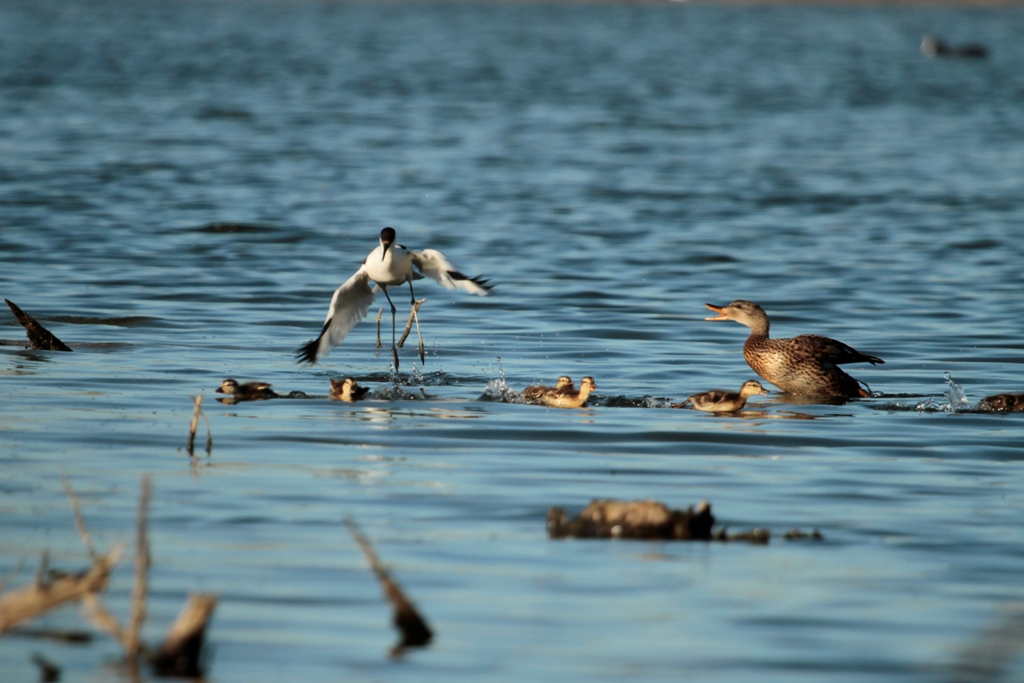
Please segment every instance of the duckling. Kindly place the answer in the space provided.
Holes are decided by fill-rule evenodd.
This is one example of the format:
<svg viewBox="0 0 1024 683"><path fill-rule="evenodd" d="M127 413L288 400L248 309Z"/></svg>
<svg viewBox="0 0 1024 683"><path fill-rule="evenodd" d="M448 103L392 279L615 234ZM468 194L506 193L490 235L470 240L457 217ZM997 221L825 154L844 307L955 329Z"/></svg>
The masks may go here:
<svg viewBox="0 0 1024 683"><path fill-rule="evenodd" d="M235 380L230 378L224 380L219 387L215 391L219 393L229 394L237 401L263 400L271 398L279 398L279 395L271 389L271 385L264 382L251 382L240 384Z"/></svg>
<svg viewBox="0 0 1024 683"><path fill-rule="evenodd" d="M716 389L690 396L682 404L672 404L671 408L682 408L689 404L696 410L719 413L730 412L737 412L743 408L749 397L757 395L765 395L769 393L757 380L748 380L742 386L739 393Z"/></svg>
<svg viewBox="0 0 1024 683"><path fill-rule="evenodd" d="M525 388L522 393L523 398L528 402L537 402L542 395L549 393L576 393L573 381L569 376L564 375L559 377L554 388L541 385L532 385Z"/></svg>
<svg viewBox="0 0 1024 683"><path fill-rule="evenodd" d="M1024 411L1024 394L999 394L983 398L979 403L978 408L982 410L1009 412L1020 412Z"/></svg>
<svg viewBox="0 0 1024 683"><path fill-rule="evenodd" d="M733 320L750 328L750 334L744 345L744 356L750 367L760 376L786 392L794 394L841 397L866 397L871 396L857 381L838 367L841 363L868 362L872 364L884 364L883 359L863 354L840 341L817 335L802 335L790 338L769 339L769 320L764 310L755 303L739 299L726 306L705 304L707 308L720 314L705 320L714 321Z"/></svg>
<svg viewBox="0 0 1024 683"><path fill-rule="evenodd" d="M586 376L581 381L581 385L579 391L570 390L564 391L553 389L546 393L541 394L536 401L549 407L568 408L575 408L586 407L586 403L591 393L596 387L596 382L592 377Z"/></svg>
<svg viewBox="0 0 1024 683"><path fill-rule="evenodd" d="M359 386L353 378L345 378L341 380L330 379L331 386L330 397L331 400L338 400L346 402L354 402L363 399L370 390L369 388Z"/></svg>

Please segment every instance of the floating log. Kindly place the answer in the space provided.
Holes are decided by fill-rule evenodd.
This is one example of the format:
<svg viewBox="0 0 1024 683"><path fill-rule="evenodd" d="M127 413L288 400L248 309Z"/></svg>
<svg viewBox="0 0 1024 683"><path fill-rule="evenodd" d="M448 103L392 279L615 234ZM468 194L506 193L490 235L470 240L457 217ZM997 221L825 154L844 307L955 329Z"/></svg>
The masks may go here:
<svg viewBox="0 0 1024 683"><path fill-rule="evenodd" d="M18 321L26 330L30 344L33 349L72 352L72 349L36 321L33 317L26 313L11 301L5 298L4 300L10 308Z"/></svg>
<svg viewBox="0 0 1024 683"><path fill-rule="evenodd" d="M106 554L93 559L92 567L75 574L70 574L49 570L40 572L32 584L10 592L0 595L0 635L18 624L31 619L65 603L80 599L91 594L98 594L106 588L110 573L120 558L122 551L119 547Z"/></svg>
<svg viewBox="0 0 1024 683"><path fill-rule="evenodd" d="M399 586L390 576L388 571L380 561L368 539L364 536L352 519L343 520L380 582L385 597L393 606L393 622L401 634L401 640L392 649L392 656L399 656L405 648L425 646L432 640L433 633L412 602L406 596Z"/></svg>
<svg viewBox="0 0 1024 683"><path fill-rule="evenodd" d="M189 597L182 611L169 628L162 644L148 659L155 673L162 676L197 677L202 675L201 656L207 628L219 598L215 594L193 593Z"/></svg>
<svg viewBox="0 0 1024 683"><path fill-rule="evenodd" d="M547 517L549 537L558 539L567 537L588 538L615 538L689 540L712 540L711 530L715 520L711 512L711 505L706 500L685 510L671 510L663 504L652 500L638 501L624 501L606 499L592 501L573 521L562 507L550 507Z"/></svg>

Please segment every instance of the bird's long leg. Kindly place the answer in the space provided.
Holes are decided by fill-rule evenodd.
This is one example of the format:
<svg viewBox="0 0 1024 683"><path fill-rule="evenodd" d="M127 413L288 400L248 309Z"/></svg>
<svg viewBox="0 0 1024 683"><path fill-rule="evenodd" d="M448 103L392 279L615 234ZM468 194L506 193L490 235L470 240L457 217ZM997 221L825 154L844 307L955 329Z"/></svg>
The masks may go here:
<svg viewBox="0 0 1024 683"><path fill-rule="evenodd" d="M377 335L376 342L376 346L378 349L382 348L382 344L380 334L380 324L382 313L382 308L378 309L378 314L376 318Z"/></svg>
<svg viewBox="0 0 1024 683"><path fill-rule="evenodd" d="M415 320L418 338L418 347L421 360L421 365L425 365L425 359L424 346L418 320L418 311L419 307L425 300L417 302L414 294L412 281L410 278L409 282L411 299L412 304L411 319ZM406 335L408 332L408 323L407 328Z"/></svg>
<svg viewBox="0 0 1024 683"><path fill-rule="evenodd" d="M381 287L390 305L392 317L392 346L393 358L395 362L395 366L396 372L399 368L399 362L396 341L396 326L395 317L397 310L395 306L388 295L386 287Z"/></svg>

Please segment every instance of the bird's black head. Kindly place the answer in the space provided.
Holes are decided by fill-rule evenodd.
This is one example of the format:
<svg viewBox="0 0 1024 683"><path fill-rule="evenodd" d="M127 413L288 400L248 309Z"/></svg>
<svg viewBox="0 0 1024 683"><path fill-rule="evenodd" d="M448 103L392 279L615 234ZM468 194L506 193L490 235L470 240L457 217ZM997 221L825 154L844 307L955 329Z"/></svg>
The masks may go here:
<svg viewBox="0 0 1024 683"><path fill-rule="evenodd" d="M382 260L386 254L389 247L394 244L396 237L396 231L390 227L385 227L380 234L380 242L383 247Z"/></svg>

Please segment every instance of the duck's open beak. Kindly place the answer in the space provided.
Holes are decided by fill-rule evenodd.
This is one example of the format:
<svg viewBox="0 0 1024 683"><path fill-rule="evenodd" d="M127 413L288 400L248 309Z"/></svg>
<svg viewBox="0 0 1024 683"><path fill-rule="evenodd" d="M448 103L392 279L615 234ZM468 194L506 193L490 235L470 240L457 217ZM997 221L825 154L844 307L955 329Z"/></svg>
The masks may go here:
<svg viewBox="0 0 1024 683"><path fill-rule="evenodd" d="M718 316L710 317L705 318L706 321L722 321L729 320L729 318L725 311L725 307L719 306L714 305L706 303L705 306L709 309L718 313Z"/></svg>

